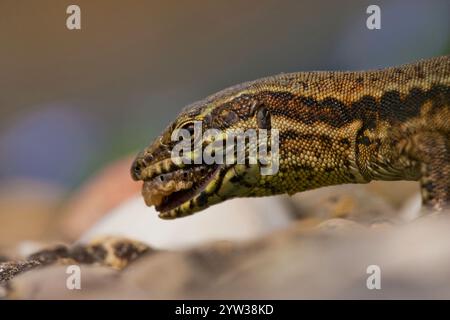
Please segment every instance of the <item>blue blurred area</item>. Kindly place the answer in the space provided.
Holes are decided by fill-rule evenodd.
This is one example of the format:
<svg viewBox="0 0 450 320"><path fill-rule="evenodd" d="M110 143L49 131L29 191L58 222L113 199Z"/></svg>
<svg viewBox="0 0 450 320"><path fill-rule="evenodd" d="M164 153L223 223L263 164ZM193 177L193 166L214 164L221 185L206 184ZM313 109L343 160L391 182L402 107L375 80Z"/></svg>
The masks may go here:
<svg viewBox="0 0 450 320"><path fill-rule="evenodd" d="M324 69L358 69L373 68L409 62L417 59L449 53L450 25L448 17L450 2L445 0L417 1L376 1L381 8L382 30L371 31L366 28L366 9L373 1L325 1L274 1L174 1L77 1L82 10L82 31L68 31L65 27L65 9L71 2L55 0L28 2L5 0L0 3L0 36L2 43L0 54L0 89L0 178L4 181L18 176L58 183L71 188L94 171L116 158L136 152L149 143L185 105L233 84L281 72Z"/></svg>
<svg viewBox="0 0 450 320"><path fill-rule="evenodd" d="M336 64L345 69L381 68L386 66L400 64L411 61L427 58L449 52L448 47L450 43L450 21L448 17L450 10L450 2L446 0L438 0L434 1L391 1L381 6L382 30L373 31L360 27L365 17L361 19L349 19L335 51Z"/></svg>
<svg viewBox="0 0 450 320"><path fill-rule="evenodd" d="M0 178L11 178L15 176L54 181L62 185L75 181L80 178L81 171L86 169L93 156L97 156L97 150L103 141L99 124L92 117L83 114L75 107L63 104L57 104L36 108L35 112L30 112L19 118L8 127L3 129L0 136Z"/></svg>

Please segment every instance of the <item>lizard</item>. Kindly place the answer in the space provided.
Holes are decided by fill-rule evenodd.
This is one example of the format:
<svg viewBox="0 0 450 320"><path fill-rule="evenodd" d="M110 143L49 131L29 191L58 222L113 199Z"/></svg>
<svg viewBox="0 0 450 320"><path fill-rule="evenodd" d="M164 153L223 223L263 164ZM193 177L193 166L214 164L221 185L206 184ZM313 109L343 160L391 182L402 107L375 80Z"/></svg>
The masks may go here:
<svg viewBox="0 0 450 320"><path fill-rule="evenodd" d="M349 72L331 71L303 72L277 75L234 86L219 92L186 107L155 141L138 154L131 167L131 178L144 181L142 191L146 204L155 206L161 218L170 219L188 216L215 204L237 197L252 197L294 193L330 185L353 183L367 183L373 180L407 180L420 181L423 205L438 212L450 205L450 56L443 56L405 65L378 70ZM178 163L173 160L171 151L177 142L172 139L173 132L181 127L192 132L195 121L200 121L203 129L214 128L224 132L240 129L276 129L279 133L279 170L271 175L261 175L261 163L190 164ZM9 280L28 270L56 263L67 263L99 264L121 269L140 256L153 251L145 243L113 237L95 240L87 245L57 246L37 252L23 260L0 262L0 288L10 294ZM205 139L204 144L213 143Z"/></svg>
<svg viewBox="0 0 450 320"><path fill-rule="evenodd" d="M184 108L176 119L147 147L137 155L131 167L131 175L134 180L143 181L142 193L147 205L154 205L161 219L172 219L190 215L218 203L237 197L254 197L296 193L325 186L352 183L367 183L373 180L407 180L420 182L423 207L440 212L450 204L450 54L399 66L367 71L317 71L282 74L240 84L221 91ZM171 159L171 151L175 145L172 135L176 129L185 129L192 133L195 121L200 121L203 129L213 128L226 132L238 129L276 129L279 133L279 171L272 175L262 175L258 169L262 164L237 163L217 164L181 164Z"/></svg>

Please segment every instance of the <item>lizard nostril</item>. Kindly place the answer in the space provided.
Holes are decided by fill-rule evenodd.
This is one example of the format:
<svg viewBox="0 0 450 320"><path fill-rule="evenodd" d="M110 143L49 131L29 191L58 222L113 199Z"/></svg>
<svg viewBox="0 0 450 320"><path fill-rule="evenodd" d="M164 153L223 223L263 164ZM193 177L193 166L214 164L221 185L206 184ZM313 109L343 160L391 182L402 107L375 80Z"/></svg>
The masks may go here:
<svg viewBox="0 0 450 320"><path fill-rule="evenodd" d="M149 154L145 156L144 160L145 164L146 162L147 164L152 162L154 158L152 154Z"/></svg>

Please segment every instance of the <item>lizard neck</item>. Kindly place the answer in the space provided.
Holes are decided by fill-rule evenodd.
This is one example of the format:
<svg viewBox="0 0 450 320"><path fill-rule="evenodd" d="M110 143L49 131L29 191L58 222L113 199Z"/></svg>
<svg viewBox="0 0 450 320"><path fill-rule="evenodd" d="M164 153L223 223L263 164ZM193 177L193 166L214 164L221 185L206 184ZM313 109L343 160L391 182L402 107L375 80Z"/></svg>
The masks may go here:
<svg viewBox="0 0 450 320"><path fill-rule="evenodd" d="M258 85L266 89L252 96L268 106L272 117L272 127L280 130L280 174L264 179L263 184L273 193L293 193L328 185L348 183L366 183L372 180L416 180L420 178L419 163L407 152L409 145L414 144L410 139L415 133L437 127L448 131L450 93L450 57L446 56L398 67L376 71L358 72L319 72L291 74L263 80Z"/></svg>

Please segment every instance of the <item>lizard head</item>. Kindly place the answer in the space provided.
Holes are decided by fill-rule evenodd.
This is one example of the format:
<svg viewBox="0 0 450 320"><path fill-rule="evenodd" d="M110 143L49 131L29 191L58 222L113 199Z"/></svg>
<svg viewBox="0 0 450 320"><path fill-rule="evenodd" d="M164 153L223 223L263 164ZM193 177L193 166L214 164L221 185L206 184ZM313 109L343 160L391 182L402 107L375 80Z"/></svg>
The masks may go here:
<svg viewBox="0 0 450 320"><path fill-rule="evenodd" d="M189 215L217 203L236 197L250 196L254 194L261 179L261 162L249 161L250 152L255 146L248 142L253 142L258 145L260 140L250 140L255 129L270 129L270 115L266 107L250 95L242 95L234 96L228 92L223 92L186 107L180 114L151 145L138 154L131 168L131 174L134 180L144 180L142 191L147 206L154 205L161 218L170 219ZM239 147L244 150L238 154ZM231 154L235 156L228 158Z"/></svg>

